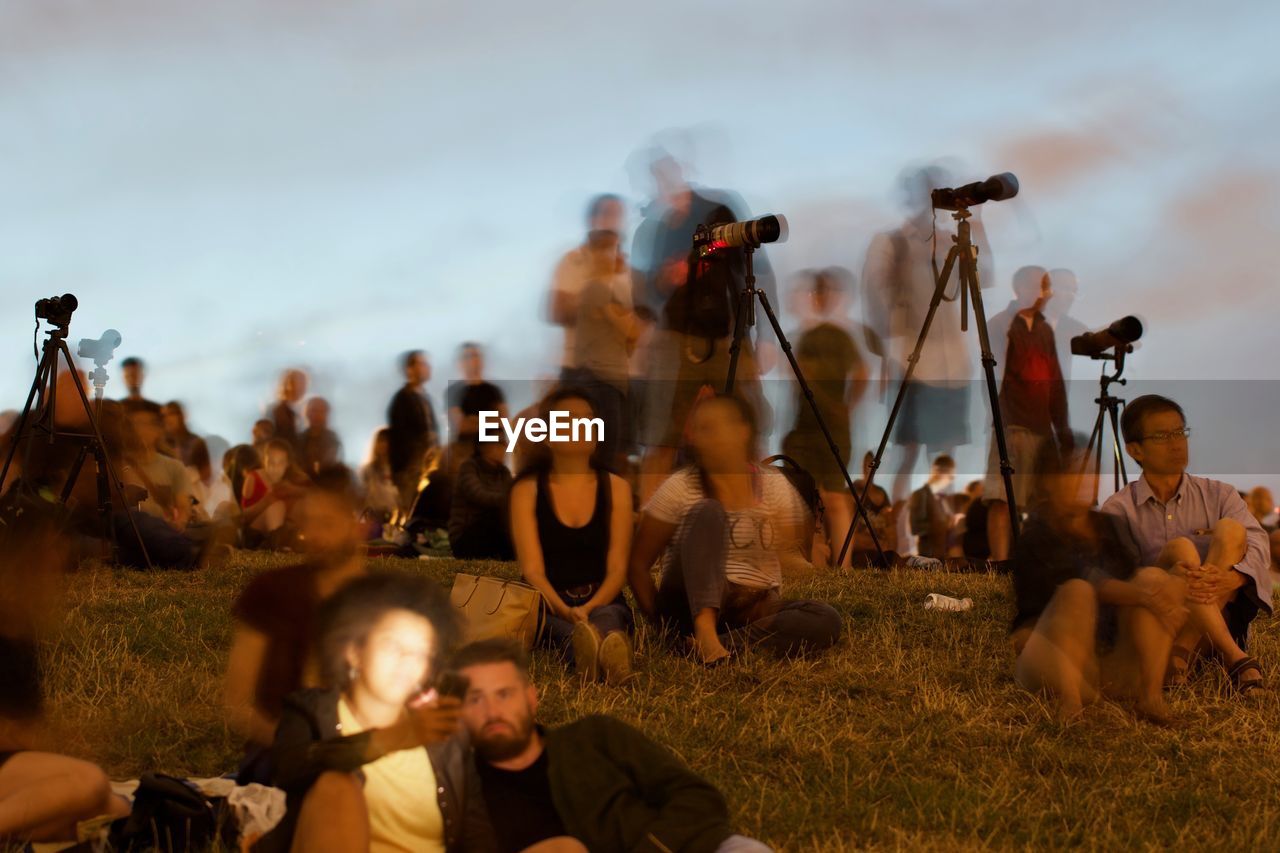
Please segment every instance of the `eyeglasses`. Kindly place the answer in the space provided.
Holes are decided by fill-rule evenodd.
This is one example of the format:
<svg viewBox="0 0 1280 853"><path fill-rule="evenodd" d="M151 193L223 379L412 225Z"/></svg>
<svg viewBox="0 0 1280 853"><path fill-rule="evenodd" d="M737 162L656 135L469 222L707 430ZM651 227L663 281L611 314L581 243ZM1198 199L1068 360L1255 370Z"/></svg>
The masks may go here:
<svg viewBox="0 0 1280 853"><path fill-rule="evenodd" d="M1173 440L1183 440L1188 439L1191 435L1192 430L1188 427L1177 430L1164 432L1157 432L1143 437L1142 441L1150 441L1157 444L1166 444Z"/></svg>

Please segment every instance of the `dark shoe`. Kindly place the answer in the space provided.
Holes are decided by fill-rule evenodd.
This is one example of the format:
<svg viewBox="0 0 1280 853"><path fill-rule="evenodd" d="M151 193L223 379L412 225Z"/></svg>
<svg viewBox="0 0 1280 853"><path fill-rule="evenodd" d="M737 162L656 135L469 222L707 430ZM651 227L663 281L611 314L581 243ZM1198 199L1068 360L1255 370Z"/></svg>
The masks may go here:
<svg viewBox="0 0 1280 853"><path fill-rule="evenodd" d="M1239 696L1247 696L1255 691L1266 690L1261 667L1258 661L1253 657L1247 655L1228 668L1227 675ZM1257 672L1257 678L1246 679L1242 676L1249 671Z"/></svg>

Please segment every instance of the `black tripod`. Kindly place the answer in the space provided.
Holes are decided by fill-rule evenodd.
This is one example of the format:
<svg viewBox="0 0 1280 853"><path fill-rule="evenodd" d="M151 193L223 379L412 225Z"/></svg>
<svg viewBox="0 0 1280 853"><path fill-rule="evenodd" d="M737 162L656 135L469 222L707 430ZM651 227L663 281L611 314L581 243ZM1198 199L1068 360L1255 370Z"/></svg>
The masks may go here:
<svg viewBox="0 0 1280 853"><path fill-rule="evenodd" d="M97 494L97 512L104 539L110 543L112 559L118 561L119 555L118 537L112 514L112 496L127 517L147 568L152 568L147 550L133 515L124 498L123 488L111 462L97 422L95 408L91 406L66 342L69 313L61 324L52 322L42 346L42 355L25 405L20 415L0 476L0 483L5 482L18 446L25 438L28 442L24 454L24 473L31 470L31 449L38 436L45 436L51 446L58 437L79 442L79 450L60 495L63 505L68 501L87 457L91 452L96 464ZM59 369L59 354L64 359L85 412L91 432L76 432L58 428L55 422L57 384ZM100 365L94 372L95 400L100 403L106 374Z"/></svg>
<svg viewBox="0 0 1280 853"><path fill-rule="evenodd" d="M1119 428L1119 412L1125 401L1109 393L1110 384L1126 385L1128 380L1120 377L1124 370L1126 354L1134 351L1131 344L1116 346L1114 355L1104 353L1090 357L1104 362L1100 379L1100 396L1094 399L1099 408L1081 466L1081 474L1087 469L1090 459L1093 459L1095 476L1093 505L1097 505L1104 451L1104 434L1109 420L1113 453L1113 489L1118 492L1122 484L1128 485L1127 473L1122 453L1123 444ZM1107 360L1115 361L1115 372L1109 375L1105 366Z"/></svg>
<svg viewBox="0 0 1280 853"><path fill-rule="evenodd" d="M881 563L887 565L887 560L863 505L864 496L860 498L836 443L822 416L813 393L793 353L791 345L784 333L765 293L755 287L753 255L758 246L748 243L743 246L745 257L745 272L744 287L739 296L739 303L730 350L730 358L724 393L732 393L741 346L747 327L755 325L755 300L758 298L821 431L854 499L856 512L867 525ZM846 549L842 549L836 565L841 567L847 548L846 540ZM695 235L695 243L700 239Z"/></svg>
<svg viewBox="0 0 1280 853"><path fill-rule="evenodd" d="M983 304L977 265L977 248L971 240L969 219L971 215L967 207L959 206L952 215L957 222L957 231L941 272L935 275L935 290L914 348L907 361L906 370L892 407L887 425L869 470L862 497L866 499L873 484L875 473L880 465L936 312L943 298L954 265L959 264L959 295L961 299L961 330L967 331L967 300L971 300L975 317L1001 469L1014 540L1018 537L1020 524L1012 482L1013 469L1009 460L995 374L996 359L992 353ZM841 551L842 558L852 539L855 528L851 524Z"/></svg>

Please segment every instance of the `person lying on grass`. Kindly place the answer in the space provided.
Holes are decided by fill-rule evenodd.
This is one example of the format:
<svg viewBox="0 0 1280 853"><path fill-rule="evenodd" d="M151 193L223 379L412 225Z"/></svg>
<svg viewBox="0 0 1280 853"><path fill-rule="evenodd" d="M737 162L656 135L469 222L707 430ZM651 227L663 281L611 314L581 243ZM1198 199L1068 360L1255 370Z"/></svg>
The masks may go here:
<svg viewBox="0 0 1280 853"><path fill-rule="evenodd" d="M45 722L39 643L43 619L56 604L48 598L60 594L62 575L74 562L69 539L34 507L26 507L21 525L0 523L0 850L32 842L76 842L78 822L102 816L125 817L131 812L128 802L112 793L105 771L91 762L50 751L44 746L55 739Z"/></svg>
<svg viewBox="0 0 1280 853"><path fill-rule="evenodd" d="M585 853L589 851L682 851L696 853L767 853L767 846L732 832L726 803L719 790L687 768L676 756L628 724L604 714L591 715L551 730L537 724L538 691L530 679L527 657L519 646L501 639L477 642L458 651L451 664L465 686L461 716L474 748L474 767L479 777L482 798L500 853Z"/></svg>
<svg viewBox="0 0 1280 853"><path fill-rule="evenodd" d="M1173 638L1187 618L1185 581L1153 566L1135 569L1136 557L1122 543L1109 518L1091 508L1097 480L1086 455L1077 452L1060 459L1055 444L1047 441L1038 454L1036 494L1040 499L1020 534L1011 559L1017 611L1012 626L1016 682L1025 689L1049 693L1054 698L1059 719L1066 722L1080 716L1083 706L1096 700L1101 691L1136 700L1138 716L1166 724L1170 713L1162 693L1162 682Z"/></svg>
<svg viewBox="0 0 1280 853"><path fill-rule="evenodd" d="M692 449L697 461L663 481L643 511L630 559L629 578L638 605L647 618L669 626L688 638L691 650L703 665L715 666L729 659L740 643L757 643L783 654L827 648L837 642L841 632L841 617L828 603L781 598L781 552L804 538L806 519L802 499L779 469L757 465L755 415L749 404L738 396L718 395L701 400L691 413ZM662 579L656 587L650 569L662 557Z"/></svg>
<svg viewBox="0 0 1280 853"><path fill-rule="evenodd" d="M1142 476L1110 497L1101 510L1112 515L1123 540L1139 555L1141 561L1187 577L1190 618L1175 640L1168 673L1169 685L1185 684L1191 658L1198 653L1219 658L1238 694L1247 695L1265 686L1260 663L1246 652L1250 625L1259 612L1272 613L1272 581L1269 569L1269 544L1267 535L1235 488L1225 483L1188 474L1190 432L1181 407L1172 399L1146 394L1127 404L1120 423L1127 451L1142 469Z"/></svg>
<svg viewBox="0 0 1280 853"><path fill-rule="evenodd" d="M605 470L598 461L597 442L586 429L579 435L576 430L572 440L539 444L510 492L510 520L515 552L523 577L542 594L547 627L545 643L571 655L576 671L589 682L602 678L610 685L624 684L632 676L632 614L622 595L626 580L633 518L630 488L624 479ZM542 416L548 420L552 411L567 411L570 418L594 418L594 410L584 392L568 386L551 393L542 403Z"/></svg>
<svg viewBox="0 0 1280 853"><path fill-rule="evenodd" d="M287 792L287 813L282 823L260 840L254 850L357 853L361 851L485 851L493 848L479 833L485 826L478 797L468 794L467 748L459 727L459 700L425 689L436 680L456 631L453 612L443 591L428 578L397 573L376 573L353 580L322 605L318 646L326 683L336 687L304 689L287 698L272 748L275 784Z"/></svg>
<svg viewBox="0 0 1280 853"><path fill-rule="evenodd" d="M247 585L232 606L234 626L223 691L223 702L228 726L247 743L237 779L240 784L270 783L269 750L286 697L298 689L319 684L319 669L312 653L317 612L322 603L346 582L366 572L358 518L358 500L352 490L350 472L342 466L318 473L314 484L307 489L299 504L300 530L305 551L304 562L259 573Z"/></svg>

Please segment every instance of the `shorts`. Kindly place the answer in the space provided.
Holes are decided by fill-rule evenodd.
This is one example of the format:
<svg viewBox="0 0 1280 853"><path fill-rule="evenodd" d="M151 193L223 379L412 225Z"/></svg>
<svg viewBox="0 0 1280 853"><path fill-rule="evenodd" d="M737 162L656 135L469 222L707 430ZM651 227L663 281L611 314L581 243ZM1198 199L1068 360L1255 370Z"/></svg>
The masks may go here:
<svg viewBox="0 0 1280 853"><path fill-rule="evenodd" d="M1036 475L1035 464L1041 448L1048 437L1019 426L1010 426L1005 429L1009 461L1015 471L1011 476L1018 512L1028 511L1033 493ZM993 434L990 445L987 472L982 495L984 501L1007 501L1004 480L1000 469L998 447Z"/></svg>
<svg viewBox="0 0 1280 853"><path fill-rule="evenodd" d="M955 386L934 386L913 379L907 386L895 429L894 439L898 444L919 445L940 448L949 448L969 443L969 382Z"/></svg>
<svg viewBox="0 0 1280 853"><path fill-rule="evenodd" d="M685 426L700 389L707 384L717 393L723 390L728 376L731 337L710 339L660 328L652 336L648 361L650 370L645 387L644 414L639 440L646 446L678 447L682 445ZM749 341L743 341L736 369L734 389L751 404L756 414L759 435L768 435L771 423L771 410L764 399L753 349Z"/></svg>

